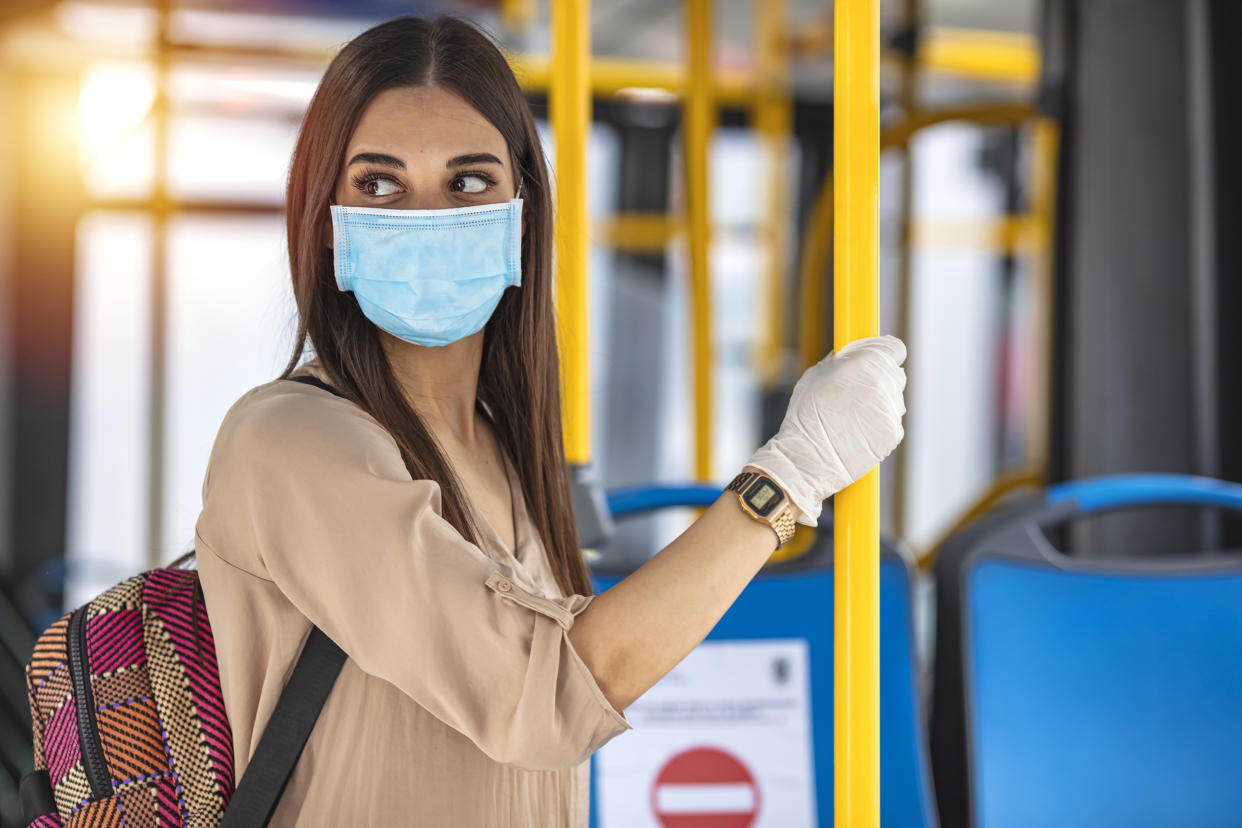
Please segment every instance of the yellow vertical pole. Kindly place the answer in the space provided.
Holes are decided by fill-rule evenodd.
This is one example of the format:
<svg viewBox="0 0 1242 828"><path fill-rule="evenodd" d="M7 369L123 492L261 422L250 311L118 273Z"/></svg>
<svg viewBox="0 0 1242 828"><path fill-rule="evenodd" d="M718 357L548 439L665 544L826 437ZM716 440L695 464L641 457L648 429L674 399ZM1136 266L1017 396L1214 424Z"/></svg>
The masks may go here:
<svg viewBox="0 0 1242 828"><path fill-rule="evenodd" d="M588 347L587 343L589 222L586 183L586 151L591 105L589 87L590 37L588 0L554 0L552 11L554 31L552 50L553 69L549 86L550 107L555 139L555 159L557 198L555 236L556 274L556 297L562 369L564 381L563 412L566 458L569 465L587 465L591 447Z"/></svg>
<svg viewBox="0 0 1242 828"><path fill-rule="evenodd" d="M688 233L691 323L693 340L695 443L695 473L700 481L712 480L711 450L712 446L712 376L710 264L709 260L710 228L708 172L708 155L715 111L713 96L711 55L712 31L711 0L685 0L684 19L687 40L688 80L683 106L683 122L686 224Z"/></svg>
<svg viewBox="0 0 1242 828"><path fill-rule="evenodd" d="M755 0L756 30L757 82L754 109L754 122L763 144L766 157L764 172L767 203L760 229L766 256L764 292L766 305L758 353L760 379L767 388L785 380L789 343L786 334L788 244L787 240L790 142L793 110L789 78L787 15L786 0Z"/></svg>
<svg viewBox="0 0 1242 828"><path fill-rule="evenodd" d="M835 825L853 828L878 828L880 809L879 772L879 471L875 469L835 496ZM834 124L835 213L837 218L834 267L834 336L836 349L853 340L879 333L879 186L879 0L837 0L835 5Z"/></svg>

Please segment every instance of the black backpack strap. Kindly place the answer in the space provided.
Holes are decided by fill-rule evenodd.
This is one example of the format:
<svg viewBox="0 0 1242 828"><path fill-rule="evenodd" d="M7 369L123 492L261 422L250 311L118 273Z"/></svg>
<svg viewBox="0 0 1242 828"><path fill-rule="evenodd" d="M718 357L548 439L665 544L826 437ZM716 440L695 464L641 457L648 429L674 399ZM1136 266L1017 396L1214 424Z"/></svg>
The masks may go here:
<svg viewBox="0 0 1242 828"><path fill-rule="evenodd" d="M316 377L309 375L300 375L302 376L287 377L288 380L314 386L338 396L343 396L335 388Z"/></svg>
<svg viewBox="0 0 1242 828"><path fill-rule="evenodd" d="M25 774L21 777L19 785L19 797L22 813L22 824L27 825L33 824L42 817L54 817L59 821L48 770L36 770ZM50 819L48 824L53 824Z"/></svg>
<svg viewBox="0 0 1242 828"><path fill-rule="evenodd" d="M220 828L260 828L267 825L346 658L346 654L317 627L312 628L294 670L282 694L220 822Z"/></svg>

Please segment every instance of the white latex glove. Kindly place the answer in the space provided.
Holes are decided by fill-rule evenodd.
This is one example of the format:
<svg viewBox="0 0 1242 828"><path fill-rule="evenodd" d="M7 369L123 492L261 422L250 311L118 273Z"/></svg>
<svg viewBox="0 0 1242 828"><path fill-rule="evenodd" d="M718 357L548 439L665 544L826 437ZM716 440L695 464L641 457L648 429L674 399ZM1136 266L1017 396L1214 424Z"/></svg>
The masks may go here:
<svg viewBox="0 0 1242 828"><path fill-rule="evenodd" d="M797 522L810 526L816 525L824 499L865 475L899 444L904 434L900 419L906 410L903 398L906 376L901 364L907 356L903 341L888 335L854 340L806 370L795 384L784 420L776 435L754 453L747 465L760 469L780 485L800 512Z"/></svg>

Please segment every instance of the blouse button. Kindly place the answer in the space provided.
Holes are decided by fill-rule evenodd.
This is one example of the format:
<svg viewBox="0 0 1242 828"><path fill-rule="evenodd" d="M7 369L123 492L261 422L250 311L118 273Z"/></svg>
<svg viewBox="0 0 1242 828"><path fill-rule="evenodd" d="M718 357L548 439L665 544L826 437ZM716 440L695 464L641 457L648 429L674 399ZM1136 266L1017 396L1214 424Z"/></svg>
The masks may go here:
<svg viewBox="0 0 1242 828"><path fill-rule="evenodd" d="M503 592L507 592L511 590L511 585L510 581L506 580L499 580L497 583L497 589Z"/></svg>

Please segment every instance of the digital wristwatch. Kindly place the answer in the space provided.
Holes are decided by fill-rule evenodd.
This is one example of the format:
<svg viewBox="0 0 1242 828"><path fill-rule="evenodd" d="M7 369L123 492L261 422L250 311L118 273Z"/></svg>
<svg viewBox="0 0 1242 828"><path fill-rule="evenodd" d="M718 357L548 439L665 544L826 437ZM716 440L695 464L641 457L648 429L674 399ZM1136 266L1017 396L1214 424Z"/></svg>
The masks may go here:
<svg viewBox="0 0 1242 828"><path fill-rule="evenodd" d="M768 476L754 472L742 472L725 488L736 493L742 510L755 520L768 524L778 536L778 549L793 537L795 530L793 510L788 498L781 488Z"/></svg>

